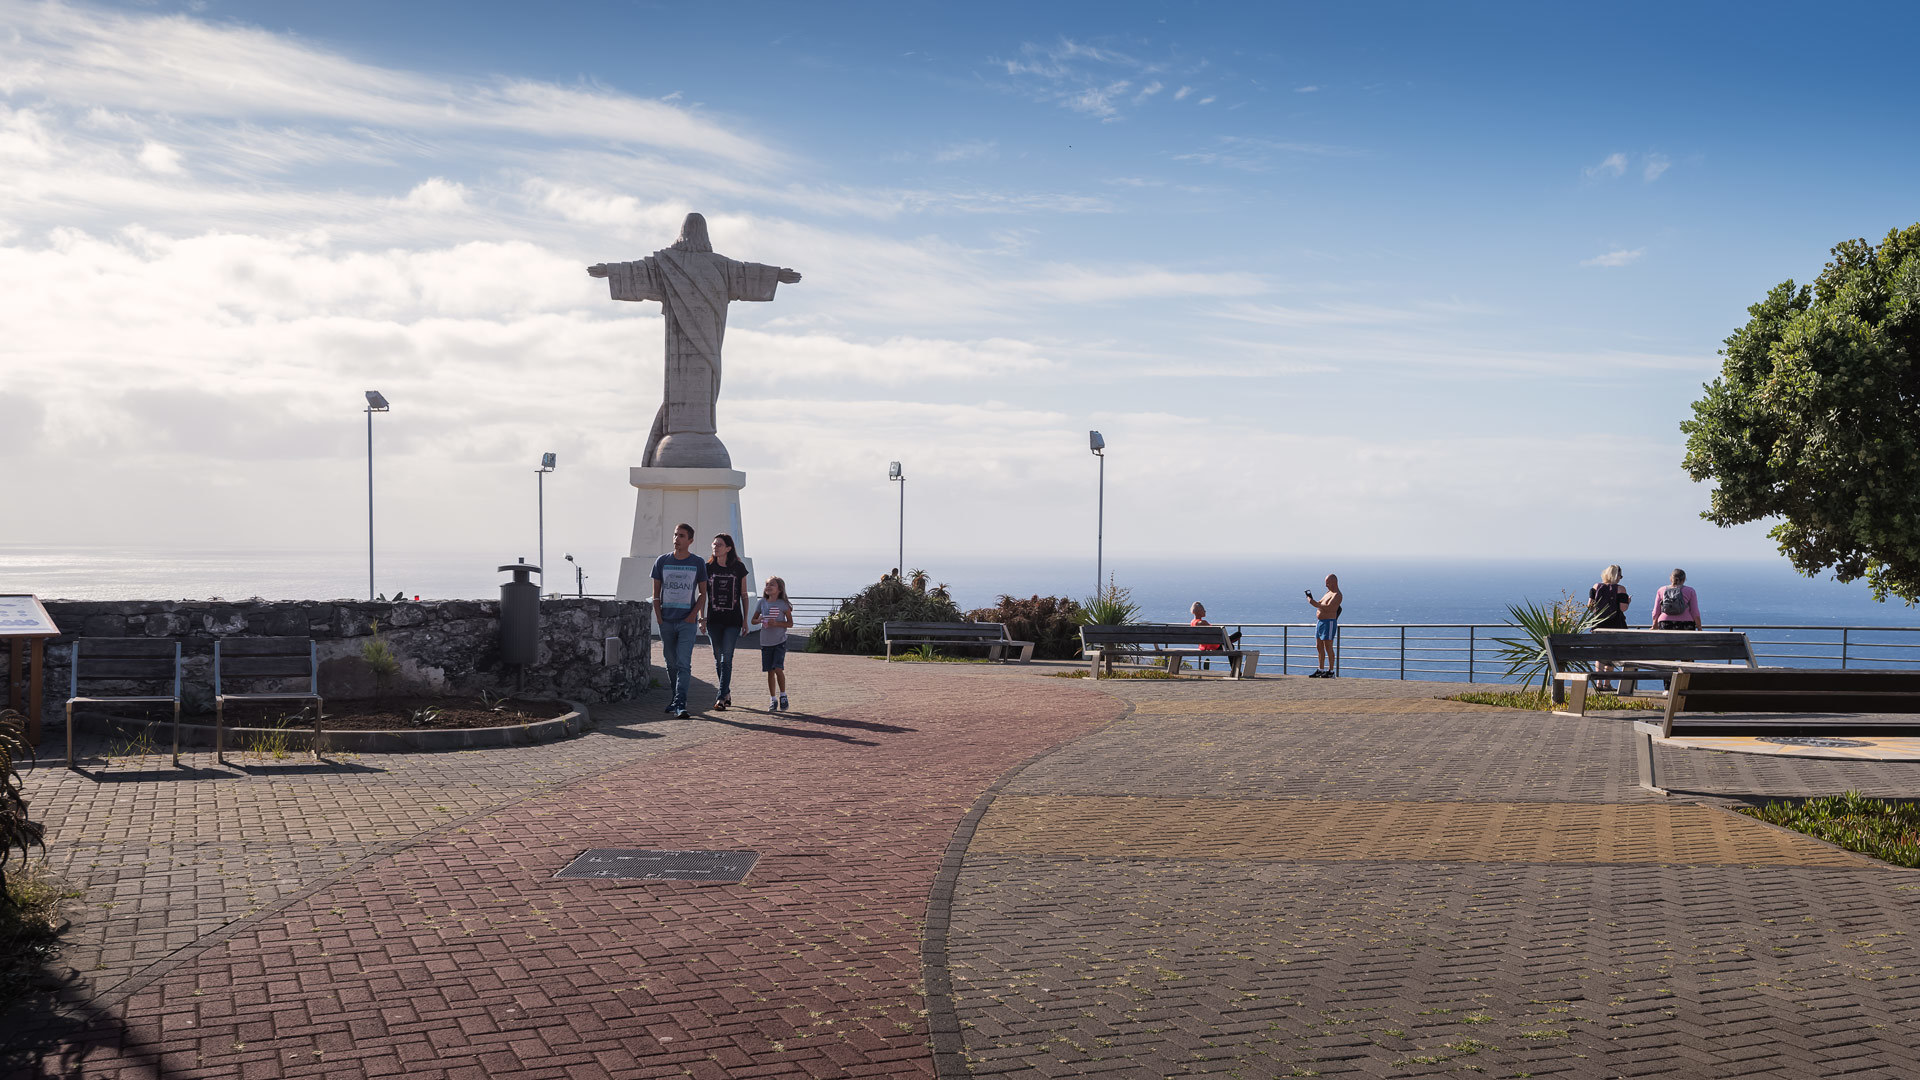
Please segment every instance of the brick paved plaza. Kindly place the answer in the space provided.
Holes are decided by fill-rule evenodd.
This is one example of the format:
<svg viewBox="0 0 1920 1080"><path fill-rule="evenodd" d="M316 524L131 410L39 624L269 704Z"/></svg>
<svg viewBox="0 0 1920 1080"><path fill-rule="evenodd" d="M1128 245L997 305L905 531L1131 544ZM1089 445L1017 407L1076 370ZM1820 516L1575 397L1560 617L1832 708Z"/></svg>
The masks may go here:
<svg viewBox="0 0 1920 1080"><path fill-rule="evenodd" d="M1659 751L1669 799L1637 789L1626 720L1560 718L1440 701L1441 684L1302 679L1090 682L1043 677L1058 666L887 665L861 657L793 656L794 712L662 716L660 695L598 710L592 733L545 747L288 760L123 758L99 775L36 767L27 784L56 865L90 892L75 911L57 994L0 1017L7 1072L28 1076L797 1076L1640 1076L1909 1077L1920 1073L1920 877L1733 814L1725 807L1758 797L1835 792L1911 794L1920 766ZM762 859L739 885L553 880L554 872L588 847L751 849Z"/></svg>

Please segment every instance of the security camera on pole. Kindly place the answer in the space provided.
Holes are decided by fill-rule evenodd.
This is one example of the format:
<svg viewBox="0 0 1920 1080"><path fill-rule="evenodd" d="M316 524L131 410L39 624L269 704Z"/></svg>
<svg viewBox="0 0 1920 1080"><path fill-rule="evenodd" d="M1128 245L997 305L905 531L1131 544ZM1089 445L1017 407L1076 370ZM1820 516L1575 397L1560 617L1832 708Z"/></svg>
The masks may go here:
<svg viewBox="0 0 1920 1080"><path fill-rule="evenodd" d="M547 452L542 455L541 465L537 470L537 504L538 538L537 543L542 592L544 592L544 475L555 470L556 464L556 453Z"/></svg>
<svg viewBox="0 0 1920 1080"><path fill-rule="evenodd" d="M368 500L369 552L369 600L375 599L376 594L374 582L374 528L372 419L374 412L385 413L390 411L389 403L379 391L370 390L365 392L367 421Z"/></svg>
<svg viewBox="0 0 1920 1080"><path fill-rule="evenodd" d="M1104 595L1105 581L1103 573L1104 472L1104 438L1098 430L1091 430L1089 434L1090 451L1100 460L1099 468L1096 555L1096 589L1093 595L1098 598Z"/></svg>

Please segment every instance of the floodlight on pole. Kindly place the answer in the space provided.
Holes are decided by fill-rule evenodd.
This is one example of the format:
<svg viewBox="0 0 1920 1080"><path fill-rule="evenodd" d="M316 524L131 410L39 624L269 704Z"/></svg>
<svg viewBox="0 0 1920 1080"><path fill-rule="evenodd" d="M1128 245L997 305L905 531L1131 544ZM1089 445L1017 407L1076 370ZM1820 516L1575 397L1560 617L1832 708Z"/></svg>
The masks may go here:
<svg viewBox="0 0 1920 1080"><path fill-rule="evenodd" d="M538 555L540 570L542 592L544 588L544 475L555 470L556 454L552 452L545 452L542 456L540 467L536 470L537 476L537 501Z"/></svg>
<svg viewBox="0 0 1920 1080"><path fill-rule="evenodd" d="M1100 461L1099 469L1096 552L1096 589L1094 595L1097 600L1101 597L1104 588L1103 561L1104 487L1104 450L1106 446L1103 436L1096 430L1089 430L1089 449Z"/></svg>
<svg viewBox="0 0 1920 1080"><path fill-rule="evenodd" d="M898 562L895 569L896 574L904 577L906 570L904 559L904 501L905 479L900 461L892 461L889 470L889 481L900 483L899 544L897 555Z"/></svg>
<svg viewBox="0 0 1920 1080"><path fill-rule="evenodd" d="M369 541L368 559L369 563L369 600L375 599L374 570L374 523L372 417L375 412L384 413L390 411L389 403L378 390L365 391L367 422L368 511Z"/></svg>

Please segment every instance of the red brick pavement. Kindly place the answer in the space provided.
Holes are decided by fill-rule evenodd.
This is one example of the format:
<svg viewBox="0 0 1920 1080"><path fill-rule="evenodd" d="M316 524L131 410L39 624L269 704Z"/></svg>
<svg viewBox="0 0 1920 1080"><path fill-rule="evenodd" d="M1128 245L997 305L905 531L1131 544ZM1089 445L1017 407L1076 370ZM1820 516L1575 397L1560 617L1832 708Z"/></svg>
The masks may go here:
<svg viewBox="0 0 1920 1080"><path fill-rule="evenodd" d="M866 685L873 693L825 717L722 713L713 721L752 727L518 804L453 833L439 835L237 931L143 989L42 1061L42 1075L260 1077L933 1076L921 988L920 933L930 888L955 828L980 792L1014 764L1119 715L1121 702L1063 681L807 656L794 673ZM743 885L553 881L551 875L585 847L755 849L763 858Z"/></svg>

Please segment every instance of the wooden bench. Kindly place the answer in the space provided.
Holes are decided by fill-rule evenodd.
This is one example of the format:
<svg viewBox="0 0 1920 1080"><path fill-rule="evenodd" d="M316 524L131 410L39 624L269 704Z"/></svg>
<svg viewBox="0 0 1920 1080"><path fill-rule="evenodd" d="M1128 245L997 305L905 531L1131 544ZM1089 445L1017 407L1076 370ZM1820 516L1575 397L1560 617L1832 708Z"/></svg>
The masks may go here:
<svg viewBox="0 0 1920 1080"><path fill-rule="evenodd" d="M224 712L227 702L312 701L314 710L312 753L316 760L321 753L323 700L318 690L318 671L317 646L311 639L294 637L261 637L217 640L214 647L213 679L216 710L216 760L224 763ZM235 679L256 681L270 680L281 684L295 680L305 680L307 689L296 691L276 688L254 693L227 693L225 683Z"/></svg>
<svg viewBox="0 0 1920 1080"><path fill-rule="evenodd" d="M1018 662L1031 662L1034 643L1010 639L1005 624L988 622L889 622L882 624L887 660L891 662L894 645L985 647L990 660L1004 660L1009 650L1018 649Z"/></svg>
<svg viewBox="0 0 1920 1080"><path fill-rule="evenodd" d="M145 704L171 704L173 712L173 763L178 766L182 672L180 643L174 640L149 638L77 638L72 645L69 695L65 709L67 733L67 766L75 767L74 736L74 713L76 704L140 703ZM94 693L83 697L80 692L82 682L99 682L165 684L171 680L171 694L114 694Z"/></svg>
<svg viewBox="0 0 1920 1080"><path fill-rule="evenodd" d="M1673 666L1649 662L1744 661L1749 668L1758 666L1746 634L1733 632L1629 630L1596 630L1588 633L1548 635L1547 650L1555 704L1568 702L1567 686L1571 687L1570 713L1584 716L1588 692L1593 683L1610 682L1621 683L1623 696L1631 696L1638 682L1668 682ZM1621 665L1616 671L1574 670L1578 665L1597 665L1603 662Z"/></svg>
<svg viewBox="0 0 1920 1080"><path fill-rule="evenodd" d="M1654 738L1698 736L1813 736L1817 737L1882 736L1920 732L1920 721L1880 720L1858 714L1920 714L1920 671L1844 669L1743 668L1714 665L1673 664L1663 720L1634 723L1641 785L1657 792L1652 751Z"/></svg>
<svg viewBox="0 0 1920 1080"><path fill-rule="evenodd" d="M1223 626L1193 626L1181 624L1120 624L1116 625L1088 625L1081 628L1083 650L1089 658L1092 676L1099 679L1103 671L1111 675L1113 660L1118 656L1153 656L1166 658L1166 671L1177 675L1185 658L1226 658L1232 678L1239 679L1255 676L1260 651L1240 649ZM1201 644L1219 647L1202 651Z"/></svg>

